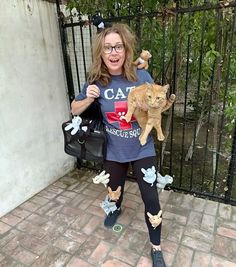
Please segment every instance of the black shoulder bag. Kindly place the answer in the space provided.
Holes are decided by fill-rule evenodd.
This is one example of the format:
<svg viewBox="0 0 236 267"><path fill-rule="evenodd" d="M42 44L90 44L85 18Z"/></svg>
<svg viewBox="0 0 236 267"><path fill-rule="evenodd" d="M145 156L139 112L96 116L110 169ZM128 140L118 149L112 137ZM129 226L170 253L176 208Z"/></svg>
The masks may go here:
<svg viewBox="0 0 236 267"><path fill-rule="evenodd" d="M106 137L105 132L104 125L102 121L102 115L99 102L96 99L83 113L79 115L82 119L82 121L79 128L75 134L72 134L74 129L64 130L70 124L71 126L72 120L63 123L62 128L64 136L64 149L65 153L75 157L80 160L85 160L90 161L101 162L105 159L106 153Z"/></svg>

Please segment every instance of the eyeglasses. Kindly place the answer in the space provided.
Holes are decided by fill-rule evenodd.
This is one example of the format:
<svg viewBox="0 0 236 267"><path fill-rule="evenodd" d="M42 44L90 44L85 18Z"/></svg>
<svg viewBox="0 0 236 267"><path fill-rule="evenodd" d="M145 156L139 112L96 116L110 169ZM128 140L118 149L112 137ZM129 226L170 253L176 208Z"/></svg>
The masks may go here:
<svg viewBox="0 0 236 267"><path fill-rule="evenodd" d="M118 53L122 53L124 50L124 45L122 44L116 44L115 46L107 45L106 44L103 48L103 52L106 54L110 54L113 50L113 49Z"/></svg>

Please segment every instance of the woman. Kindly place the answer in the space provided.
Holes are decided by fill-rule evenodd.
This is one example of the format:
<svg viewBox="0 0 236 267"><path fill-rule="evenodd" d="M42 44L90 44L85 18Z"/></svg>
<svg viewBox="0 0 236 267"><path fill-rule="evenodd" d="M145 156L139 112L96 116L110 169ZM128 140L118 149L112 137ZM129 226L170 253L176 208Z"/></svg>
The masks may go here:
<svg viewBox="0 0 236 267"><path fill-rule="evenodd" d="M152 172L152 175L156 175L156 155L153 140L150 135L147 142L144 146L140 146L139 137L141 129L133 117L129 124L123 118L127 111L127 98L129 91L133 88L146 82L153 83L153 80L147 71L143 70L137 70L132 63L135 44L135 37L127 26L123 24L116 24L105 29L96 36L93 49L93 61L88 78L88 82L84 87L82 91L71 104L72 114L79 115L93 103L96 98L100 104L107 135L107 152L106 159L104 163L104 170L110 174L108 186L109 194L108 201L113 208L107 215L104 222L105 227L111 228L115 224L117 219L121 212L121 203L123 198L124 186L129 164L131 164L133 171L138 183L145 208L145 219L148 229L152 248L151 253L154 267L160 267L165 265L161 250L160 242L161 236L161 212L157 190L155 181L154 185L148 182L144 174Z"/></svg>

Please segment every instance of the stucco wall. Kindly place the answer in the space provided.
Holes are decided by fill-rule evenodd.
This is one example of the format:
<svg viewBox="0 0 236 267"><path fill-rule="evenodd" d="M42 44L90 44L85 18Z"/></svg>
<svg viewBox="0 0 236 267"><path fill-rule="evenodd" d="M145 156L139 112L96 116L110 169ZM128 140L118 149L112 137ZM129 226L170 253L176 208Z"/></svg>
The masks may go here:
<svg viewBox="0 0 236 267"><path fill-rule="evenodd" d="M74 159L63 152L63 138L61 128L61 123L69 118L69 105L66 90L66 85L61 52L56 10L55 4L39 0L1 0L0 19L0 143L0 217L20 204L66 173L74 167Z"/></svg>

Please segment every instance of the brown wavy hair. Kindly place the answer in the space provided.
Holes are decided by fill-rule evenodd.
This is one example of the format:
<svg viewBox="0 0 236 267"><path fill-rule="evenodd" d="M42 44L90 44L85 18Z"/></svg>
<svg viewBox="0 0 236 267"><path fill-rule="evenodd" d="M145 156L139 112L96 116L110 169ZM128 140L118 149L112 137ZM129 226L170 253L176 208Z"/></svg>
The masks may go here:
<svg viewBox="0 0 236 267"><path fill-rule="evenodd" d="M133 62L134 51L136 43L136 39L130 28L126 24L117 23L108 28L106 28L96 35L93 44L93 61L89 72L88 79L88 83L91 84L95 82L99 82L100 84L104 86L108 85L111 81L111 76L106 66L103 61L102 56L105 36L111 33L115 33L119 34L121 38L125 48L125 60L123 66L123 71L122 75L129 81L133 82L137 80L136 69L132 62Z"/></svg>

